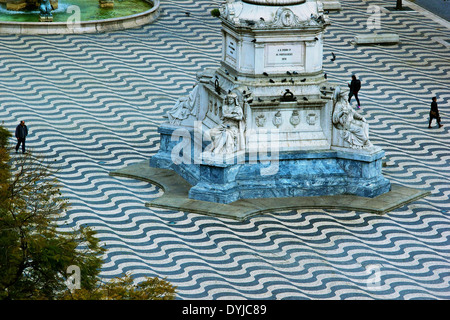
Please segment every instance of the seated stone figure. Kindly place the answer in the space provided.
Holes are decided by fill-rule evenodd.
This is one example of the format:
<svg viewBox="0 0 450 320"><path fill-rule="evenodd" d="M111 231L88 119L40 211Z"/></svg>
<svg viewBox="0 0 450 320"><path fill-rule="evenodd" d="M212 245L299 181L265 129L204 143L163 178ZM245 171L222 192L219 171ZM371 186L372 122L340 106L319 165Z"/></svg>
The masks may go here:
<svg viewBox="0 0 450 320"><path fill-rule="evenodd" d="M210 152L216 155L219 154L228 154L245 149L245 137L244 139L245 126L243 110L238 101L237 95L233 93L229 93L225 99L222 109L222 118L221 116L222 123L218 126L209 130L208 133L212 142Z"/></svg>
<svg viewBox="0 0 450 320"><path fill-rule="evenodd" d="M340 87L336 87L334 95L334 100L333 122L334 126L340 133L341 138L348 143L351 148L359 149L360 148L370 148L372 145L369 139L369 126L365 118L356 112L350 105L345 97L341 92Z"/></svg>
<svg viewBox="0 0 450 320"><path fill-rule="evenodd" d="M190 93L188 97L183 97L178 99L173 108L167 113L169 120L170 124L176 125L180 125L182 121L186 119L191 115L196 116L198 112L198 95L199 87L197 84Z"/></svg>

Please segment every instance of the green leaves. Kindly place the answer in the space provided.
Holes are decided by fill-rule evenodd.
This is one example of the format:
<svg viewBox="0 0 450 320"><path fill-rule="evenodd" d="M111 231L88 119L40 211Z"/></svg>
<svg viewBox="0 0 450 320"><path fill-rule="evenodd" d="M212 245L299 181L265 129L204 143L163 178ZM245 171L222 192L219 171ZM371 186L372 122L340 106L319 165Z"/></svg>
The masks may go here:
<svg viewBox="0 0 450 320"><path fill-rule="evenodd" d="M148 277L139 284L135 284L132 277L128 274L125 274L124 276L116 278L108 282L98 284L96 288L92 290L81 289L71 293L67 293L64 297L64 299L71 300L171 300L175 299L176 287L173 286L165 280L154 277Z"/></svg>
<svg viewBox="0 0 450 320"><path fill-rule="evenodd" d="M67 277L66 270L71 265L79 265L83 275L83 281L89 289L94 286L102 263L101 256L103 252L93 230L86 228L69 232L62 232L58 230L57 220L68 208L69 202L61 196L59 183L54 175L55 171L51 164L31 154L17 155L11 160L7 150L7 134L0 126L0 159L0 183L2 187L0 201L0 298L17 299L57 299L67 288L65 281ZM87 249L79 250L81 243Z"/></svg>
<svg viewBox="0 0 450 320"><path fill-rule="evenodd" d="M88 227L83 227L63 232L58 227L57 221L69 207L68 201L61 196L59 181L55 177L55 168L48 162L31 154L16 155L12 160L7 149L8 140L11 135L0 125L0 299L114 299L175 299L175 289L167 281L156 278L149 278L138 285L134 284L130 275L105 283L100 282L99 274L102 264L102 256L105 251L96 235L96 231ZM67 273L68 268L74 266L79 270L80 289L70 290L66 281L71 275Z"/></svg>
<svg viewBox="0 0 450 320"><path fill-rule="evenodd" d="M211 12L210 12L213 17L220 17L220 10L216 8L214 9L212 9Z"/></svg>
<svg viewBox="0 0 450 320"><path fill-rule="evenodd" d="M9 162L10 158L9 154L7 150L8 140L12 135L4 128L0 125L0 212L6 208L8 199L7 196L9 186L10 172Z"/></svg>

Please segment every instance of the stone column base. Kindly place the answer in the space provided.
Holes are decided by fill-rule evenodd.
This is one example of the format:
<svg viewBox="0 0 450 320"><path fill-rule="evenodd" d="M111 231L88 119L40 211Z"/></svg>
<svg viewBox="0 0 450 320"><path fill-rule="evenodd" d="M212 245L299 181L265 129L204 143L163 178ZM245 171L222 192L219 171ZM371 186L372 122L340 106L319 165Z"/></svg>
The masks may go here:
<svg viewBox="0 0 450 320"><path fill-rule="evenodd" d="M363 197L372 198L390 191L391 186L389 180L382 176L382 158L385 152L378 147L368 151L334 147L330 149L281 152L272 158L262 154L237 153L233 156L222 161L208 157L204 151L199 159L200 145L195 144L195 131L188 132L182 140L172 139L175 135L176 126L164 125L158 128L161 137L159 150L150 160L150 167L172 170L193 186L189 191L189 198L204 201L227 204L242 199L269 198L298 197L333 195L353 195ZM178 161L172 160L179 157L181 150L183 158ZM179 146L184 146L182 151Z"/></svg>

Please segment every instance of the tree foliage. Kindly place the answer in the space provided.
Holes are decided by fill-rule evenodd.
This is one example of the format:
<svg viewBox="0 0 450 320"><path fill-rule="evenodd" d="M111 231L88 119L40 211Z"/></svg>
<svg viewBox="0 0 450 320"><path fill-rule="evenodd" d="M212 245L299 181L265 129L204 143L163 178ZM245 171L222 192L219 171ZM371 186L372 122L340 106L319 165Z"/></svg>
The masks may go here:
<svg viewBox="0 0 450 320"><path fill-rule="evenodd" d="M80 290L67 291L63 297L66 300L173 300L176 295L176 288L165 280L154 277L148 277L143 281L135 285L133 279L128 273L122 277L116 278L109 282L101 283L93 290L87 290L83 288L79 289Z"/></svg>
<svg viewBox="0 0 450 320"><path fill-rule="evenodd" d="M10 156L8 150L8 140L12 135L0 125L0 299L127 299L167 299L174 298L175 289L168 283L157 278L149 279L136 286L132 284L132 278L128 276L102 285L99 276L104 250L96 236L96 232L86 226L67 231L58 228L58 220L69 207L68 201L61 196L59 181L55 178L54 165L29 153ZM70 292L67 282L70 275L67 271L69 266L77 266L80 270L81 289Z"/></svg>
<svg viewBox="0 0 450 320"><path fill-rule="evenodd" d="M211 12L210 12L213 17L220 17L220 10L216 8L214 9L212 9Z"/></svg>
<svg viewBox="0 0 450 320"><path fill-rule="evenodd" d="M12 136L11 133L1 126L0 127L0 212L6 208L6 204L8 199L8 192L9 184L8 182L10 178L10 169L9 164L10 157L8 151L7 152L8 139Z"/></svg>
<svg viewBox="0 0 450 320"><path fill-rule="evenodd" d="M5 169L9 168L10 174L2 174L2 192L0 223L0 298L7 299L56 299L60 293L66 289L67 268L71 265L78 265L83 272L82 283L87 288L92 288L96 283L98 273L102 263L101 256L103 249L94 235L93 231L88 228L80 228L67 233L58 230L58 218L68 209L68 202L61 196L60 187L52 172L51 165L29 153L12 157L3 157L1 166ZM5 142L3 138L2 154L7 152Z"/></svg>

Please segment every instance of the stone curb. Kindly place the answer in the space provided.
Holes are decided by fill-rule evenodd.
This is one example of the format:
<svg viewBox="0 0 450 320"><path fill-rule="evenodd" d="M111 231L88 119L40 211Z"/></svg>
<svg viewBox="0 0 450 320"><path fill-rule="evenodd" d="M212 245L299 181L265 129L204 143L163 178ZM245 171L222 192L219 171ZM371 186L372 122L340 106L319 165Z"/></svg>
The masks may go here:
<svg viewBox="0 0 450 320"><path fill-rule="evenodd" d="M160 0L145 0L153 4L152 8L144 12L133 15L122 17L109 19L99 20L81 21L79 25L73 26L64 22L10 22L0 21L0 34L26 34L30 35L63 34L101 33L102 32L115 31L138 27L155 21L160 16Z"/></svg>

